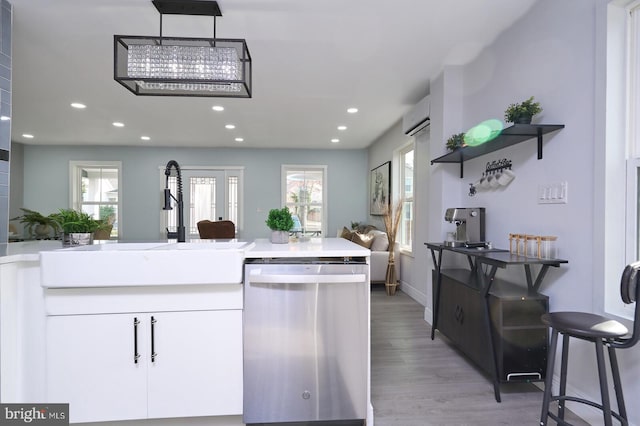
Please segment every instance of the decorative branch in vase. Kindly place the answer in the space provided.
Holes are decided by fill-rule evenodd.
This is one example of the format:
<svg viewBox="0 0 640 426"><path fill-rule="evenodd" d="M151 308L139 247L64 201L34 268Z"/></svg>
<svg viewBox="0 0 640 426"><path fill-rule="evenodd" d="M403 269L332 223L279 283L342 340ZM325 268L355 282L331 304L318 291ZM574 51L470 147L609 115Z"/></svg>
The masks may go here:
<svg viewBox="0 0 640 426"><path fill-rule="evenodd" d="M398 285L395 268L395 245L398 228L401 218L404 201L403 199L398 199L391 207L385 206L383 213L383 220L389 244L389 253L387 269L386 273L385 286L388 295L395 295L395 292Z"/></svg>

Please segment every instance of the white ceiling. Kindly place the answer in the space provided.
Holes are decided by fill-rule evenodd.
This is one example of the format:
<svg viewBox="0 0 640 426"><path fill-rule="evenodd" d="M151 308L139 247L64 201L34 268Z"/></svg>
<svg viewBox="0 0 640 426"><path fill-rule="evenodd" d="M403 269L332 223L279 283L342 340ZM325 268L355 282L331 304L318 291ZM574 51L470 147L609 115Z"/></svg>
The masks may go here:
<svg viewBox="0 0 640 426"><path fill-rule="evenodd" d="M223 16L216 21L218 38L246 38L253 62L253 99L158 97L136 96L113 80L113 34L159 36L159 14L149 0L10 0L14 7L12 140L30 144L79 144L108 145L286 148L336 148L355 149L367 147L428 92L429 79L435 77L445 64L465 64L531 7L535 0L218 0ZM184 37L211 37L213 24L210 17L165 15L163 34ZM71 102L84 102L88 108L79 111L70 107ZM226 107L223 113L212 112L213 104ZM346 114L347 107L359 107L358 114ZM124 129L111 126L114 120L125 123ZM233 131L223 128L228 122L237 125ZM141 134L151 136L151 141L140 141ZM337 131L337 125L348 125L347 131ZM34 134L34 139L24 139L23 133ZM243 143L234 142L234 137L244 137ZM338 145L329 141L339 137Z"/></svg>

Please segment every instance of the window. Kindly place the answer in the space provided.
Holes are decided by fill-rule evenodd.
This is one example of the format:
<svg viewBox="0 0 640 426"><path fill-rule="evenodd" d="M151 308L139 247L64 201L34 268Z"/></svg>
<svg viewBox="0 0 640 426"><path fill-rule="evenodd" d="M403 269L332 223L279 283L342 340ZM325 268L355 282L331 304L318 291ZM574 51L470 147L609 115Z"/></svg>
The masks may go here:
<svg viewBox="0 0 640 426"><path fill-rule="evenodd" d="M414 220L414 147L412 143L402 148L399 152L399 162L400 166L399 175L399 192L404 199L403 206L403 211L398 231L398 241L402 249L406 251L412 252Z"/></svg>
<svg viewBox="0 0 640 426"><path fill-rule="evenodd" d="M186 166L181 168L183 188L183 197L185 224L187 236L198 237L197 222L201 220L231 220L235 225L237 235L242 228L241 203L240 205L243 173L242 168L207 169ZM174 232L177 228L177 210L172 203L173 209L168 211L162 216L164 220L160 227L162 237L166 236L166 228ZM171 194L177 198L177 176L169 176L169 185ZM166 176L162 167L161 174L161 188L164 189Z"/></svg>
<svg viewBox="0 0 640 426"><path fill-rule="evenodd" d="M601 255L604 260L602 268L604 311L624 317L630 317L630 306L624 305L620 299L619 290L620 273L625 264L636 260L640 254L639 214L640 142L640 128L637 124L637 116L640 110L640 1L624 1L611 2L607 5L606 58L606 79L603 85L603 91L606 95L606 103L602 107L602 113L606 119L602 131L606 139L602 151L607 161L595 165L603 182L601 198L602 205L596 208L596 217L601 218L603 242Z"/></svg>
<svg viewBox="0 0 640 426"><path fill-rule="evenodd" d="M626 113L627 151L627 179L626 202L627 207L626 226L626 232L627 238L625 250L626 254L626 264L636 261L640 255L640 158L640 126L637 122L638 113L640 113L640 2L636 1L629 8L629 16L627 40L628 44L627 57L627 81L628 87L626 103L627 109ZM630 316L632 312L631 306L623 305L622 312Z"/></svg>
<svg viewBox="0 0 640 426"><path fill-rule="evenodd" d="M320 236L326 235L326 190L327 166L296 166L282 165L283 189L282 199L285 200L285 206L287 206L294 216L294 224L300 222L300 231Z"/></svg>
<svg viewBox="0 0 640 426"><path fill-rule="evenodd" d="M119 192L119 184L121 180L121 162L115 161L106 162L78 161L72 161L70 164L71 208L90 214L93 218L107 221L112 227L110 238L116 239L121 238L119 227L121 223L121 206Z"/></svg>

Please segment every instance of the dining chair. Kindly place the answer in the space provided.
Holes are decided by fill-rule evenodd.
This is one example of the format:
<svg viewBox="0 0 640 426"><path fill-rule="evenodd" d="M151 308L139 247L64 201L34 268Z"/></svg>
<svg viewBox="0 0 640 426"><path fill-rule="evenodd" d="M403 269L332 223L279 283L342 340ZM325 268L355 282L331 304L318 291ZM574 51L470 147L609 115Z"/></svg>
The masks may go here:
<svg viewBox="0 0 640 426"><path fill-rule="evenodd" d="M232 221L226 220L216 221L202 220L196 223L199 233L201 239L231 239L235 238L235 225Z"/></svg>

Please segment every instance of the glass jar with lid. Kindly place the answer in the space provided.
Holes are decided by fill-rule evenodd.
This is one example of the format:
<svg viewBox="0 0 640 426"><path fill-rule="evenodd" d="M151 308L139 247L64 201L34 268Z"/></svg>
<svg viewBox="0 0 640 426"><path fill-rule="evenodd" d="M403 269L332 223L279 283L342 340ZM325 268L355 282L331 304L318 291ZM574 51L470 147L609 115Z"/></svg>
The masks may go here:
<svg viewBox="0 0 640 426"><path fill-rule="evenodd" d="M536 235L532 235L526 234L524 237L524 255L528 257L538 257L538 240Z"/></svg>
<svg viewBox="0 0 640 426"><path fill-rule="evenodd" d="M557 249L556 244L557 236L540 236L540 253L539 257L546 259L553 259L557 257Z"/></svg>

